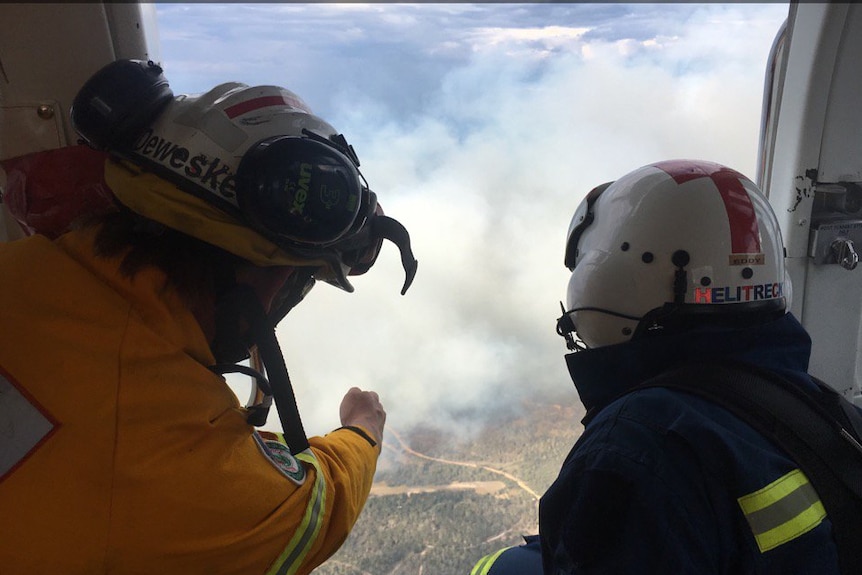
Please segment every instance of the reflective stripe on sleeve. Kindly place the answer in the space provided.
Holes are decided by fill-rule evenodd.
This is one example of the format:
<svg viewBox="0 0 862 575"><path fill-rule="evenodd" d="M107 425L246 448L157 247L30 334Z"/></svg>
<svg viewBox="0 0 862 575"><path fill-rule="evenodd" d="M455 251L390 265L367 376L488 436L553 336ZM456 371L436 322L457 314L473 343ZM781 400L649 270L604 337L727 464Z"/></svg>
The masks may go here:
<svg viewBox="0 0 862 575"><path fill-rule="evenodd" d="M788 542L815 528L826 516L825 510L814 488L801 470L796 469L757 491L739 498L738 502L754 534L758 547L762 553Z"/></svg>
<svg viewBox="0 0 862 575"><path fill-rule="evenodd" d="M267 572L267 575L294 575L299 569L315 541L320 531L326 502L326 488L321 467L310 448L305 451L295 455L296 458L313 466L316 472L310 499L308 503L302 520L284 550ZM280 441L284 441L282 435L278 434Z"/></svg>
<svg viewBox="0 0 862 575"><path fill-rule="evenodd" d="M496 560L500 555L511 547L501 549L493 553L487 555L481 559L476 564L471 571L471 575L487 575L490 569Z"/></svg>

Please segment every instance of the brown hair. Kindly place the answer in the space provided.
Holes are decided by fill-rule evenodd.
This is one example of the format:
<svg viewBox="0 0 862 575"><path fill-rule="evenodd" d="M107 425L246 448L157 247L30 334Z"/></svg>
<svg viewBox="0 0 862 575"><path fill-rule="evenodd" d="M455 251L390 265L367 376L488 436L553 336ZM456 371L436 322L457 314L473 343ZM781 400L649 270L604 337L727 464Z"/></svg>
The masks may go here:
<svg viewBox="0 0 862 575"><path fill-rule="evenodd" d="M127 277L133 277L146 266L154 266L160 269L167 275L168 281L185 299L196 298L203 294L215 294L216 277L220 274L230 273L245 262L244 260L217 247L139 215L121 205L118 211L100 215L82 222L77 227L99 226L94 243L95 255L106 258L122 256L119 272Z"/></svg>

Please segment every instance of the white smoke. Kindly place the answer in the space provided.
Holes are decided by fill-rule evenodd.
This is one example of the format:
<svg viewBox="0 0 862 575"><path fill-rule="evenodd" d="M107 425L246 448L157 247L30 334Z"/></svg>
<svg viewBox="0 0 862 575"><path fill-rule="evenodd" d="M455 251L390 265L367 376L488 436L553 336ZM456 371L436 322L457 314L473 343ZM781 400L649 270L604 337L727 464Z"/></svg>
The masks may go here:
<svg viewBox="0 0 862 575"><path fill-rule="evenodd" d="M302 71L326 76L307 86L307 93L328 95L320 105L293 82L284 81L348 137L362 159L362 170L386 211L409 228L420 269L407 296L399 296L403 276L396 248L385 244L376 266L366 275L354 278L356 292L350 295L321 283L278 329L308 433L323 433L338 425L338 401L351 385L380 392L391 425L401 429L417 422L477 421L498 406L515 405L522 396L572 388L562 358L566 347L553 330L568 276L562 262L565 234L573 211L589 189L649 162L684 156L723 162L754 178L763 81L769 47L788 10L785 5L732 5L616 6L613 16L602 20L599 6L575 5L552 21L540 19L542 6L498 5L498 10L531 17L467 19L477 11L487 17L493 5L428 5L429 14L450 24L433 38L409 33L421 24L422 5L350 6L352 24L341 31L340 42L353 42L351 52L322 51L320 38L306 46L312 55L304 59L302 40L290 38L291 62L302 61ZM343 13L347 6L331 6L289 11L292 24L303 20L329 27L325 17ZM413 67L394 63L401 49L415 58ZM364 39L379 47L385 32L387 50L362 49ZM228 79L224 68L206 87ZM264 43L270 63L276 47ZM673 18L660 19L663 10L675 10ZM243 60L236 60L227 70L241 70ZM163 46L169 78L172 61ZM349 71L343 59L363 70Z"/></svg>

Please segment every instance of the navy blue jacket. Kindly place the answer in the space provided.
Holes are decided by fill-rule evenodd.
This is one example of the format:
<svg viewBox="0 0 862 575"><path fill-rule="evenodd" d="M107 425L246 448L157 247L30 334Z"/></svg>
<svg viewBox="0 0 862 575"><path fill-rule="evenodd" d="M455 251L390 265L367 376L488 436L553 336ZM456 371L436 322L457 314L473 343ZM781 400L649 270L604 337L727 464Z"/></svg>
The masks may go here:
<svg viewBox="0 0 862 575"><path fill-rule="evenodd" d="M541 549L538 535L524 536L525 543L519 546L508 547L487 555L478 561L471 571L469 575L541 575L542 571Z"/></svg>
<svg viewBox="0 0 862 575"><path fill-rule="evenodd" d="M791 314L759 326L735 329L704 327L681 334L654 337L572 354L566 358L578 392L588 411L585 430L566 459L559 476L540 501L541 552L545 575L578 574L810 574L838 574L837 553L828 516L792 460L749 426L719 406L692 395L663 388L650 388L629 392L634 386L686 360L734 359L777 372L801 386L816 389L806 374L810 352L810 337Z"/></svg>

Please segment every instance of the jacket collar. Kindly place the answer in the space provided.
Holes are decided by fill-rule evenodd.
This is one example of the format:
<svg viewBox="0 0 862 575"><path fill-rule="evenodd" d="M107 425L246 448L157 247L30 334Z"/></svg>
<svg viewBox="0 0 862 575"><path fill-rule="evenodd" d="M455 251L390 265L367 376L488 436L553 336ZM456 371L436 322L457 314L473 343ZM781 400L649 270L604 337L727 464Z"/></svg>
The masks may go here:
<svg viewBox="0 0 862 575"><path fill-rule="evenodd" d="M677 365L694 360L703 361L727 359L747 363L786 374L803 373L807 371L811 348L810 337L795 317L788 313L780 318L766 323L740 328L705 326L670 335L659 335L619 344L572 353L566 356L566 362L578 393L588 413L601 409L616 398L646 380Z"/></svg>

